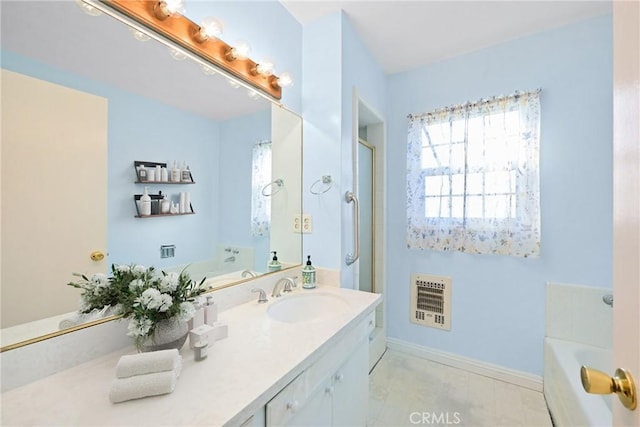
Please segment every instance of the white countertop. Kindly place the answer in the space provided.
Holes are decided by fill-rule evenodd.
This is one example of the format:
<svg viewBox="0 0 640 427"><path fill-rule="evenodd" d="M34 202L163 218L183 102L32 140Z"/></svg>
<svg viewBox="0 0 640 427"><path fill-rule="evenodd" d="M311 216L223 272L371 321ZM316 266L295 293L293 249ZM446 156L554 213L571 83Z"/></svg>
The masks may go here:
<svg viewBox="0 0 640 427"><path fill-rule="evenodd" d="M110 385L115 376L115 366L122 355L135 353L135 347L129 347L2 394L2 406L1 425L6 426L25 425L104 426L188 426L203 425L210 426L239 425L261 408L281 389L320 357L381 302L381 295L326 286L311 290L296 289L291 295L314 293L328 293L338 295L350 303L348 311L323 320L300 323L286 323L273 320L266 314L267 308L276 300L271 298L268 304L258 304L257 299L221 312L218 319L229 323L229 337L209 347L207 360L197 362L193 360L193 352L186 343L182 350L183 368L174 393L113 404L108 400Z"/></svg>

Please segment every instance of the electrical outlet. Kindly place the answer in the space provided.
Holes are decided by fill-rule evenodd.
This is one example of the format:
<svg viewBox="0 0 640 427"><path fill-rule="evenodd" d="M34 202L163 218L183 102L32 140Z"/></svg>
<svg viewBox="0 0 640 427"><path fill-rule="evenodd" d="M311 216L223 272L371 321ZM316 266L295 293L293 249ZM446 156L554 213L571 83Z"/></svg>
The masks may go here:
<svg viewBox="0 0 640 427"><path fill-rule="evenodd" d="M312 232L312 216L308 214L303 214L302 217L302 233L307 234L313 233Z"/></svg>
<svg viewBox="0 0 640 427"><path fill-rule="evenodd" d="M293 226L292 228L294 233L301 233L302 231L302 216L299 214L293 216Z"/></svg>
<svg viewBox="0 0 640 427"><path fill-rule="evenodd" d="M312 232L312 219L311 215L307 214L298 214L293 216L293 232L298 233L308 234Z"/></svg>

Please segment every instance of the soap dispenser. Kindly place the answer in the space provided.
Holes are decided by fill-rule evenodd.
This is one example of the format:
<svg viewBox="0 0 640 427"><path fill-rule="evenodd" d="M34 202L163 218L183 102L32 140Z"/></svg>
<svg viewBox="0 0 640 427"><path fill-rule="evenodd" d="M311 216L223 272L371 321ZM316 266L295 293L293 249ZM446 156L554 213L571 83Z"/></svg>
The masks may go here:
<svg viewBox="0 0 640 427"><path fill-rule="evenodd" d="M303 283L302 286L305 289L312 289L316 287L316 271L312 264L310 258L310 254L307 259L306 266L302 270Z"/></svg>
<svg viewBox="0 0 640 427"><path fill-rule="evenodd" d="M150 216L151 214L151 198L148 193L148 187L146 187L145 186L143 195L140 197L139 204L140 216Z"/></svg>
<svg viewBox="0 0 640 427"><path fill-rule="evenodd" d="M273 257L271 261L269 262L268 266L268 270L269 272L273 272L281 270L281 264L278 260L276 251L272 251L271 253L273 253Z"/></svg>

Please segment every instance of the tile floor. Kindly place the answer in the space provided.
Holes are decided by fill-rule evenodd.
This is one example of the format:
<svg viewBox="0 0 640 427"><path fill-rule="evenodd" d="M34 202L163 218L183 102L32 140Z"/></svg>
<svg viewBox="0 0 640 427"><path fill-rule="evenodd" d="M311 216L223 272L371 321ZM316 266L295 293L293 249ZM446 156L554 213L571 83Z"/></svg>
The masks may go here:
<svg viewBox="0 0 640 427"><path fill-rule="evenodd" d="M396 351L387 350L370 375L370 391L368 427L394 427L424 425L429 426L460 426L551 427L552 423L542 393L437 363Z"/></svg>

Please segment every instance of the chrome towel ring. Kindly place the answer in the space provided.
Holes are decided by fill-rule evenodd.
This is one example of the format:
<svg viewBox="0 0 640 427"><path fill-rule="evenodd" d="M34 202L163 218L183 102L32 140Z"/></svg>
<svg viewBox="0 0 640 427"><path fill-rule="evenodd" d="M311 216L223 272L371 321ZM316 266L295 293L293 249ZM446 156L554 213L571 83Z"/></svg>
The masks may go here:
<svg viewBox="0 0 640 427"><path fill-rule="evenodd" d="M325 193L331 189L332 185L332 177L329 175L323 175L321 179L316 180L310 187L310 192L315 195L317 195ZM317 185L321 183L323 185Z"/></svg>
<svg viewBox="0 0 640 427"><path fill-rule="evenodd" d="M261 191L262 195L266 197L269 197L278 193L284 186L284 182L283 180L279 178L264 186ZM275 188L272 188L270 192L266 193L269 188L274 186L275 184Z"/></svg>

